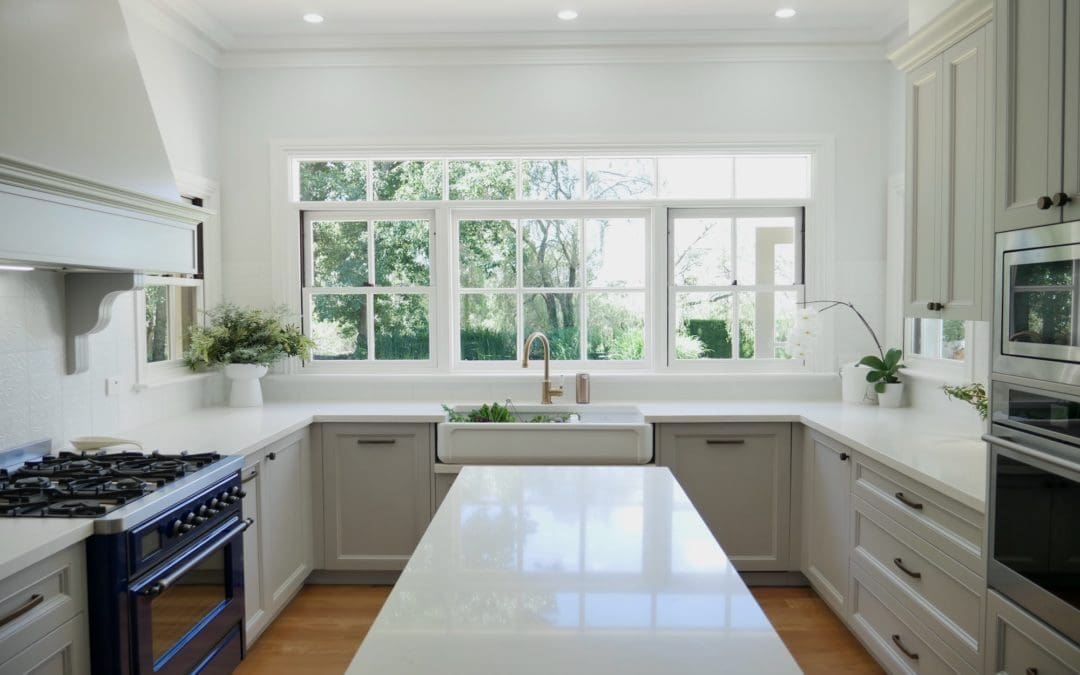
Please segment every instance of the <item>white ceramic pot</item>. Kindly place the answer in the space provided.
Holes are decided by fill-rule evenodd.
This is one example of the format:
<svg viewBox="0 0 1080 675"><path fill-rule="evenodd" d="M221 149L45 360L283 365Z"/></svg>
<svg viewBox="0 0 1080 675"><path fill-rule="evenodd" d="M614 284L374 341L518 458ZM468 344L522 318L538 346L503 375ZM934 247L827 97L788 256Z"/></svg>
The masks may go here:
<svg viewBox="0 0 1080 675"><path fill-rule="evenodd" d="M897 408L902 407L904 383L890 383L885 385L885 391L877 394L879 406L885 408Z"/></svg>
<svg viewBox="0 0 1080 675"><path fill-rule="evenodd" d="M227 364L224 369L224 374L231 381L229 403L230 407L253 407L260 406L263 402L260 379L269 371L265 365L251 364Z"/></svg>

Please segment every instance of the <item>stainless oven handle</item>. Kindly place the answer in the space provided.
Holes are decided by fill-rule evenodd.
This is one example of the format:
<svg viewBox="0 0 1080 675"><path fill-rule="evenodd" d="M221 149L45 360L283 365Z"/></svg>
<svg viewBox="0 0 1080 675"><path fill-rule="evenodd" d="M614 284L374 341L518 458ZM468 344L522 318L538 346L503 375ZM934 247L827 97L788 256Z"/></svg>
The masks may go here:
<svg viewBox="0 0 1080 675"><path fill-rule="evenodd" d="M982 438L985 442L1015 451L1058 467L1073 471L1077 470L1075 464L1061 458L1015 442L1005 437L990 434L986 434Z"/></svg>
<svg viewBox="0 0 1080 675"><path fill-rule="evenodd" d="M222 543L247 530L255 522L251 517L239 522L219 537L218 543L189 560L177 570L139 592L143 596L157 596L164 592L186 574L195 568L220 549Z"/></svg>

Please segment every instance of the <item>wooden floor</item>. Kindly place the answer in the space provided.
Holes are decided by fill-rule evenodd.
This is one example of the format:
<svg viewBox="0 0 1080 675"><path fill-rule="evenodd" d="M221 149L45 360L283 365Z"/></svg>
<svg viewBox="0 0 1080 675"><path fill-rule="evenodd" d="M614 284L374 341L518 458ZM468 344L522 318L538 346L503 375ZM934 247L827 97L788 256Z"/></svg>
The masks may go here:
<svg viewBox="0 0 1080 675"><path fill-rule="evenodd" d="M344 671L389 593L390 586L307 586L263 634L240 667L235 671L235 675L338 675ZM784 588L760 587L751 590L782 639L807 675L877 674L883 671L814 592L807 588Z"/></svg>

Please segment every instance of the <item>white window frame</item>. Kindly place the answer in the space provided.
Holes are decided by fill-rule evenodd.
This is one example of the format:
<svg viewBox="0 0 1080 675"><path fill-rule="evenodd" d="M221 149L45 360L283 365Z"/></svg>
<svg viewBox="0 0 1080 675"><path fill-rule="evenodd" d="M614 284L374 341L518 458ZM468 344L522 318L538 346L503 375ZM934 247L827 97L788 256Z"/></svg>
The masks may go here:
<svg viewBox="0 0 1080 675"><path fill-rule="evenodd" d="M473 361L461 359L460 328L461 297L470 294L505 294L517 296L536 293L571 293L584 300L588 294L631 292L640 293L644 300L644 353L641 361L614 361L582 359L551 361L561 368L603 371L643 371L651 369L653 361L653 283L650 251L653 225L652 209L598 206L582 206L580 202L562 201L546 201L537 206L524 207L519 203L512 206L482 209L471 206L450 209L452 271L450 275L451 305L451 369L461 371L502 371L520 367L524 337L524 310L517 315L518 342L515 359L510 361ZM516 269L517 283L512 287L462 290L460 284L458 238L460 220L497 220L521 221L535 219L573 219L582 221L579 267L581 271L581 286L574 288L538 288L523 286L523 252L521 227L516 228ZM645 286L621 288L590 287L586 284L585 269L584 220L631 218L643 220ZM582 350L588 348L588 302L583 302L580 315L579 338Z"/></svg>
<svg viewBox="0 0 1080 675"><path fill-rule="evenodd" d="M806 274L804 280L807 296L831 297L835 272L834 222L835 138L830 135L777 136L771 137L660 138L646 143L602 142L558 145L506 142L493 146L490 138L425 140L281 141L271 141L270 163L271 277L274 303L284 305L299 315L303 310L298 222L306 211L334 210L360 213L370 207L394 213L420 209L434 210L433 286L434 303L431 332L434 362L422 371L464 375L471 370L457 366L456 311L452 274L454 268L452 211L552 207L562 211L577 207L651 211L648 273L651 285L646 299L651 325L646 335L647 359L635 370L644 375L687 373L687 368L672 367L668 362L669 349L667 323L668 288L658 281L667 278L667 210L677 208L716 207L803 207L804 213ZM812 163L810 197L795 199L733 199L667 198L597 201L492 201L342 202L298 202L296 172L300 160L353 160L363 158L478 160L483 159L740 155L744 154L809 155ZM726 359L708 372L790 372L794 370L824 373L835 370L836 350L832 321L824 322L818 346L806 361L794 364L772 359L743 360L736 366ZM358 371L355 363L325 361L304 363L303 373L402 373L416 369L385 367L386 362L372 362ZM508 364L500 372L520 372L520 364ZM285 372L299 372L298 364L289 364ZM571 368L572 363L559 361L559 368ZM602 362L590 361L584 364L593 369Z"/></svg>
<svg viewBox="0 0 1080 675"><path fill-rule="evenodd" d="M136 336L136 386L146 386L157 382L170 381L191 373L190 369L185 365L181 351L174 352L174 358L152 363L148 362L148 350L146 330L146 294L144 289L134 292L134 309ZM183 333L179 302L179 289L184 288L195 288L195 325L201 324L201 318L205 302L204 280L187 277L147 276L145 286L163 286L169 288L169 320L170 342L171 348L179 348L182 344Z"/></svg>
<svg viewBox="0 0 1080 675"><path fill-rule="evenodd" d="M436 213L431 209L422 207L429 202L401 202L406 208L385 208L389 202L359 203L348 203L346 208L337 208L345 205L333 202L334 209L315 209L304 211L302 219L302 235L304 242L304 282L302 288L303 326L306 332L312 324L313 295L367 295L366 328L368 339L368 358L364 360L313 360L306 365L314 371L339 372L350 369L365 372L376 370L388 370L393 372L414 371L431 371L437 364L436 314L437 308L436 290L438 267L435 254L436 240ZM316 287L314 283L312 223L326 221L364 221L368 223L369 278L374 278L375 221L425 220L429 222L429 286L414 286ZM375 316L374 297L380 295L407 294L428 296L429 340L429 358L422 360L377 360L375 350Z"/></svg>
<svg viewBox="0 0 1080 675"><path fill-rule="evenodd" d="M714 371L789 372L806 370L806 361L799 359L758 358L745 359L739 358L739 330L737 318L732 333L732 357L728 359L677 359L676 335L678 330L677 297L679 293L705 293L720 292L743 293L776 292L797 292L797 302L805 301L806 287L803 266L803 257L805 227L804 216L799 207L741 207L725 205L721 207L668 209L666 258L667 278L667 356L669 369L680 371ZM795 269L793 276L804 283L785 285L757 285L747 284L712 286L679 286L675 285L674 244L674 221L681 217L789 217L796 217L796 229L793 236ZM734 244L737 229L732 226L733 260L737 249Z"/></svg>

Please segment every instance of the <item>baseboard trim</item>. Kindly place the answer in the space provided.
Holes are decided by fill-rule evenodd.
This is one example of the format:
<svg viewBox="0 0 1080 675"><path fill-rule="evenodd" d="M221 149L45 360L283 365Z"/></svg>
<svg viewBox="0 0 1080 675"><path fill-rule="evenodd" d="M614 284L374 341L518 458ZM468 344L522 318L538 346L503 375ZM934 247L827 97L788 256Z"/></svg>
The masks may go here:
<svg viewBox="0 0 1080 675"><path fill-rule="evenodd" d="M311 585L394 585L401 573L397 571L352 571L330 570L314 570L305 582Z"/></svg>
<svg viewBox="0 0 1080 675"><path fill-rule="evenodd" d="M740 575L746 586L777 587L810 586L809 582L805 576L800 572L742 572Z"/></svg>

